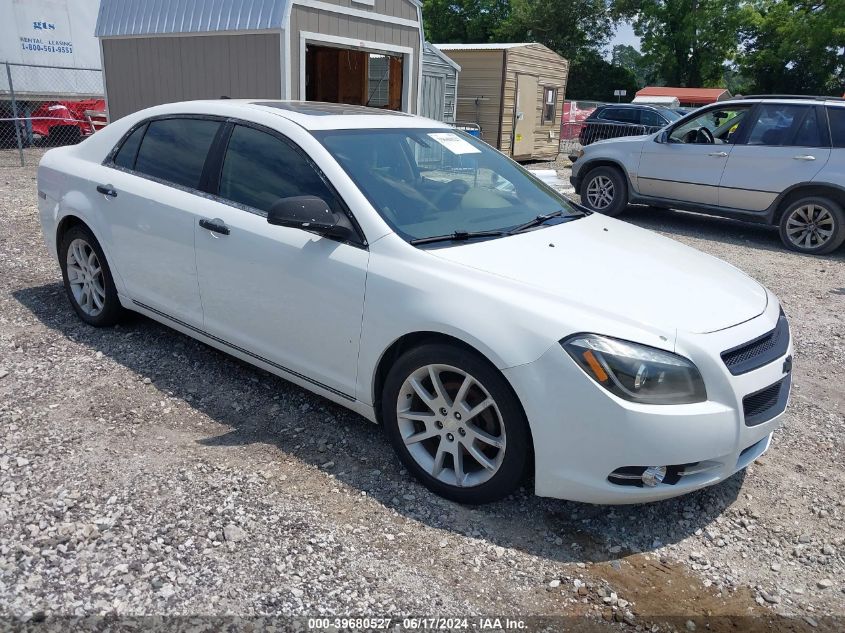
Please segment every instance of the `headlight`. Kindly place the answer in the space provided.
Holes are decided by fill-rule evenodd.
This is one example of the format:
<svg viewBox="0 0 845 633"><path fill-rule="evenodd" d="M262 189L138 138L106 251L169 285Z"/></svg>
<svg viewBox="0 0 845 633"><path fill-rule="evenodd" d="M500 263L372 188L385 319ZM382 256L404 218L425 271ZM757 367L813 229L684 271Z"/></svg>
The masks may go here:
<svg viewBox="0 0 845 633"><path fill-rule="evenodd" d="M585 372L598 383L612 393L625 400L646 404L683 404L701 402L707 399L705 387L700 373L694 364L684 357L655 348L635 343L594 334L579 334L561 341L562 346Z"/></svg>

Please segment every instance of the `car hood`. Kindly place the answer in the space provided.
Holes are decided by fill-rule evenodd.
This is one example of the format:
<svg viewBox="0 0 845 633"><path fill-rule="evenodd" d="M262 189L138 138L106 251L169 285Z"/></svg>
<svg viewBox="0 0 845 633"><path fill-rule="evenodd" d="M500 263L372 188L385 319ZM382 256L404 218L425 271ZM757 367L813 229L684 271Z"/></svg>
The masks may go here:
<svg viewBox="0 0 845 633"><path fill-rule="evenodd" d="M532 287L574 307L635 321L645 326L696 333L714 332L749 320L764 312L768 301L767 292L759 283L727 263L657 234L599 214L508 237L429 250L432 255Z"/></svg>
<svg viewBox="0 0 845 633"><path fill-rule="evenodd" d="M591 147L609 144L617 144L624 143L628 144L641 143L653 135L652 133L647 135L639 135L616 137L594 141L585 147L585 151Z"/></svg>

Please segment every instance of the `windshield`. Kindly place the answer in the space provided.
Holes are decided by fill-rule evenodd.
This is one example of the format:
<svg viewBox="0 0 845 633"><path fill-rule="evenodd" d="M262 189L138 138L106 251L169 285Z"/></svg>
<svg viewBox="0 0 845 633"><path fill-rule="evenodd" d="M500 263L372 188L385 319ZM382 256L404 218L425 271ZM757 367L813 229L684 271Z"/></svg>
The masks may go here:
<svg viewBox="0 0 845 633"><path fill-rule="evenodd" d="M679 120L683 116L688 113L686 111L680 112L676 110L668 109L668 108L662 111L663 115L671 122Z"/></svg>
<svg viewBox="0 0 845 633"><path fill-rule="evenodd" d="M539 216L562 211L562 221L581 215L564 197L532 176L525 170L485 143L463 133L442 129L335 130L314 132L315 137L325 146L389 225L407 241L456 233L465 233L507 231L531 221Z"/></svg>

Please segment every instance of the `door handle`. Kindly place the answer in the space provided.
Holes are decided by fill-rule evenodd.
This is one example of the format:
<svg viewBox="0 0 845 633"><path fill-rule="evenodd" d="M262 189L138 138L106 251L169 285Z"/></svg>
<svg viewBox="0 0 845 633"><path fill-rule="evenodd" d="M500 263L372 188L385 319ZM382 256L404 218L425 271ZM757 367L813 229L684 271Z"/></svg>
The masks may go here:
<svg viewBox="0 0 845 633"><path fill-rule="evenodd" d="M795 160L808 161L812 161L816 160L815 156L811 155L797 155L792 158Z"/></svg>
<svg viewBox="0 0 845 633"><path fill-rule="evenodd" d="M715 157L727 157L729 153L722 151L718 152L712 152L708 154L708 156Z"/></svg>
<svg viewBox="0 0 845 633"><path fill-rule="evenodd" d="M230 235L230 230L221 219L209 219L203 218L199 220L199 226L212 232L224 235Z"/></svg>
<svg viewBox="0 0 845 633"><path fill-rule="evenodd" d="M106 196L112 197L116 197L118 195L116 191L110 183L105 185L97 185L96 190L100 193Z"/></svg>

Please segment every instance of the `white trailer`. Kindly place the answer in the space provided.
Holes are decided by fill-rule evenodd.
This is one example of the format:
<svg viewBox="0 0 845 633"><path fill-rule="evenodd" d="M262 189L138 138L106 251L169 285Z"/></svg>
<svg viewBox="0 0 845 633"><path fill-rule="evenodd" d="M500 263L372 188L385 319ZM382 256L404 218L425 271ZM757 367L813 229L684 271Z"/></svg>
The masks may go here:
<svg viewBox="0 0 845 633"><path fill-rule="evenodd" d="M0 86L0 100L10 100L13 92L17 101L39 101L57 99L71 99L103 96L100 48L94 33L100 0L4 0L0 5Z"/></svg>

